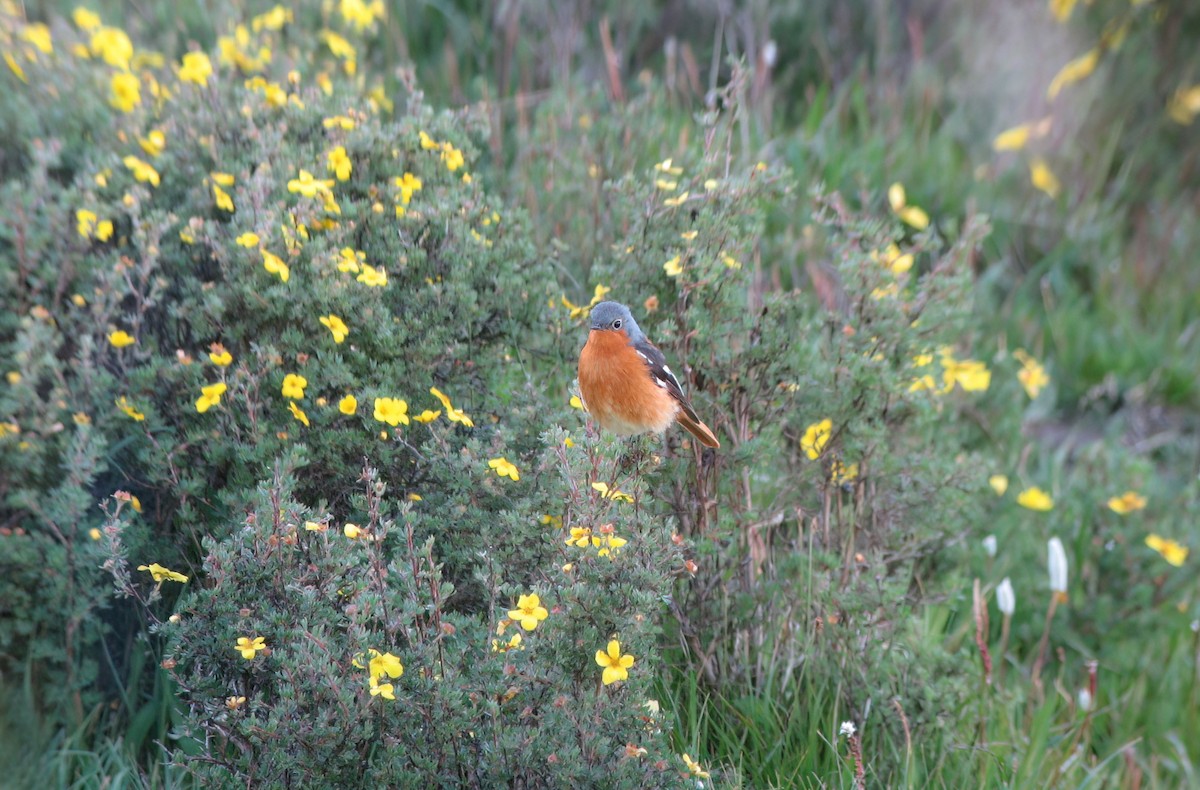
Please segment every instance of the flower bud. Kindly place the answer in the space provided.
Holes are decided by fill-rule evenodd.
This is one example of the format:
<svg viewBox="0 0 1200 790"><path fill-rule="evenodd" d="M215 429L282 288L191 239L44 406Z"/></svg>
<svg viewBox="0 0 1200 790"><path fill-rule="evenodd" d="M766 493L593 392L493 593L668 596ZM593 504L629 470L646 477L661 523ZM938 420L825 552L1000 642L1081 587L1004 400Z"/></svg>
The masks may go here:
<svg viewBox="0 0 1200 790"><path fill-rule="evenodd" d="M1003 615L1007 616L1012 616L1015 610L1015 593L1009 578L1005 577L996 588L996 599L998 608Z"/></svg>
<svg viewBox="0 0 1200 790"><path fill-rule="evenodd" d="M1050 580L1050 589L1057 594L1066 595L1068 582L1068 563L1063 545L1059 537L1053 537L1048 542L1048 556Z"/></svg>

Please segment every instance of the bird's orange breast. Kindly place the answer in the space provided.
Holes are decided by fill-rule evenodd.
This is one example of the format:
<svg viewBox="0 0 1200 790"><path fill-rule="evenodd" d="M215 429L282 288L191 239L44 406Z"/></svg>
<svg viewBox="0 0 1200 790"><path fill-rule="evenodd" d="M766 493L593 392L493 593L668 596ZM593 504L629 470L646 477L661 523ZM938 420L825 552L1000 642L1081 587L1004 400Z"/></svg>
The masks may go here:
<svg viewBox="0 0 1200 790"><path fill-rule="evenodd" d="M588 410L603 428L619 435L631 435L649 432L662 433L672 424L680 406L664 389L656 384L648 371L645 361L630 344L625 332L617 330L592 330L580 355L579 364L579 380L581 396Z"/></svg>

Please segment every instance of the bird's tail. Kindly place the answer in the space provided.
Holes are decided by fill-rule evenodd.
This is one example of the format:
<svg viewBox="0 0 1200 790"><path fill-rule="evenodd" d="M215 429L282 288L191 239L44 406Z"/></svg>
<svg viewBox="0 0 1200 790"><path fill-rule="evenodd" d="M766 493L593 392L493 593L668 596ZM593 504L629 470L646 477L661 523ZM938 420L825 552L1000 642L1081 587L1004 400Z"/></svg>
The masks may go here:
<svg viewBox="0 0 1200 790"><path fill-rule="evenodd" d="M704 422L688 414L686 410L680 410L676 418L677 422L690 433L702 444L708 447L715 448L720 448L719 442L712 431Z"/></svg>

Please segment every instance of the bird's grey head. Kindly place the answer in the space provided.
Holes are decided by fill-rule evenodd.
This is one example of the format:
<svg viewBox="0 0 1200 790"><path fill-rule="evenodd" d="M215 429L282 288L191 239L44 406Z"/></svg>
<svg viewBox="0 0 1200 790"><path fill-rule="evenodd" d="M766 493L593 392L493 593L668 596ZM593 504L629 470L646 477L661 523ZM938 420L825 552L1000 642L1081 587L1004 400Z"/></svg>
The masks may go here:
<svg viewBox="0 0 1200 790"><path fill-rule="evenodd" d="M590 314L592 330L610 330L625 331L632 341L636 341L644 337L628 307L620 303L609 301L605 301L597 304L593 307Z"/></svg>

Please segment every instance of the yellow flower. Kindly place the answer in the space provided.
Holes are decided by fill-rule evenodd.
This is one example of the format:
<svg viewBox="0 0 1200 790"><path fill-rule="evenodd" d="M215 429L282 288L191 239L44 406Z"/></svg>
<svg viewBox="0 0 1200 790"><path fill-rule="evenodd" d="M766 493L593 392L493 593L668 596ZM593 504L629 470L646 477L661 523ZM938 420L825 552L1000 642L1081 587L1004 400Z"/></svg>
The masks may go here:
<svg viewBox="0 0 1200 790"><path fill-rule="evenodd" d="M139 422L145 420L145 415L130 404L127 397L123 396L114 401L115 405L130 418Z"/></svg>
<svg viewBox="0 0 1200 790"><path fill-rule="evenodd" d="M423 189L423 182L418 178L409 172L405 172L403 176L394 178L393 181L394 185L399 188L401 203L405 206L409 204L414 193Z"/></svg>
<svg viewBox="0 0 1200 790"><path fill-rule="evenodd" d="M519 481L520 477L518 468L504 457L489 459L488 466L495 471L498 476L503 477L507 477L514 481Z"/></svg>
<svg viewBox="0 0 1200 790"><path fill-rule="evenodd" d="M329 169L334 172L338 181L345 181L349 179L352 172L352 162L348 156L344 146L338 146L327 153L327 164Z"/></svg>
<svg viewBox="0 0 1200 790"><path fill-rule="evenodd" d="M665 272L669 277L675 277L679 275L683 272L683 267L680 262L680 256L676 255L662 265Z"/></svg>
<svg viewBox="0 0 1200 790"><path fill-rule="evenodd" d="M1076 0L1049 0L1049 7L1051 12L1058 22L1062 23L1067 21L1071 14L1076 3Z"/></svg>
<svg viewBox="0 0 1200 790"><path fill-rule="evenodd" d="M140 87L140 82L135 75L125 72L116 72L111 79L110 86L111 92L109 102L111 106L125 113L132 112L135 107L141 104Z"/></svg>
<svg viewBox="0 0 1200 790"><path fill-rule="evenodd" d="M211 62L207 54L203 52L188 52L182 58L181 65L178 71L178 76L181 81L193 83L200 86L205 86L213 70Z"/></svg>
<svg viewBox="0 0 1200 790"><path fill-rule="evenodd" d="M246 660L254 660L256 653L266 649L265 641L263 637L239 637L234 648Z"/></svg>
<svg viewBox="0 0 1200 790"><path fill-rule="evenodd" d="M949 392L957 382L966 392L987 390L990 384L990 372L982 362L975 360L956 360L947 354L942 357L944 391Z"/></svg>
<svg viewBox="0 0 1200 790"><path fill-rule="evenodd" d="M202 396L195 402L195 406L198 413L206 413L212 406L219 405L221 396L227 389L227 385L223 382L220 382L202 387Z"/></svg>
<svg viewBox="0 0 1200 790"><path fill-rule="evenodd" d="M381 685L373 675L370 679L370 696L380 696L385 699L390 700L395 700L394 687L392 683L382 683Z"/></svg>
<svg viewBox="0 0 1200 790"><path fill-rule="evenodd" d="M127 69L133 54L133 46L127 34L121 29L109 27L99 27L92 34L89 43L92 54L101 56L104 61L110 66L122 69Z"/></svg>
<svg viewBox="0 0 1200 790"><path fill-rule="evenodd" d="M821 456L831 437L832 425L831 419L825 419L807 426L801 440L801 448L806 454L810 460L814 460Z"/></svg>
<svg viewBox="0 0 1200 790"><path fill-rule="evenodd" d="M662 173L675 176L681 175L684 170L680 167L673 166L673 160L669 158L657 163L654 167L654 169Z"/></svg>
<svg viewBox="0 0 1200 790"><path fill-rule="evenodd" d="M656 188L663 191L674 191L678 186L678 182L673 180L660 179L656 179L655 184Z"/></svg>
<svg viewBox="0 0 1200 790"><path fill-rule="evenodd" d="M290 268L281 260L283 259L264 249L260 251L263 258L264 267L267 272L278 275L281 281L287 283L290 276Z"/></svg>
<svg viewBox="0 0 1200 790"><path fill-rule="evenodd" d="M305 530L313 532L325 532L328 528L328 524L324 522L305 521Z"/></svg>
<svg viewBox="0 0 1200 790"><path fill-rule="evenodd" d="M101 531L97 528L91 528L88 533L90 538L94 541L97 541L101 539L102 535Z"/></svg>
<svg viewBox="0 0 1200 790"><path fill-rule="evenodd" d="M354 26L360 33L375 23L376 18L384 16L384 5L382 0L374 0L368 3L363 0L340 0L339 11L344 20L350 25Z"/></svg>
<svg viewBox="0 0 1200 790"><path fill-rule="evenodd" d="M421 414L412 416L412 419L416 422L425 424L437 419L441 415L441 411L435 411L426 409Z"/></svg>
<svg viewBox="0 0 1200 790"><path fill-rule="evenodd" d="M992 144L993 150L997 152L1008 151L1018 151L1025 147L1030 137L1031 129L1030 124L1022 124L999 133L994 139Z"/></svg>
<svg viewBox="0 0 1200 790"><path fill-rule="evenodd" d="M339 128L343 130L351 130L355 128L356 124L352 118L341 115L324 118L323 122L323 126L328 129L333 128Z"/></svg>
<svg viewBox="0 0 1200 790"><path fill-rule="evenodd" d="M319 39L328 46L331 53L336 57L343 60L353 62L356 58L356 50L345 38L330 30L322 30L319 34Z"/></svg>
<svg viewBox="0 0 1200 790"><path fill-rule="evenodd" d="M1183 125L1190 125L1200 110L1200 83L1186 88L1181 87L1175 91L1168 103L1167 109L1170 117L1176 122Z"/></svg>
<svg viewBox="0 0 1200 790"><path fill-rule="evenodd" d="M435 141L424 131L419 131L419 139L420 147L425 150L431 150L440 148L440 144Z"/></svg>
<svg viewBox="0 0 1200 790"><path fill-rule="evenodd" d="M342 398L339 403L339 410L342 414L351 415L355 414L358 405L356 397L351 394Z"/></svg>
<svg viewBox="0 0 1200 790"><path fill-rule="evenodd" d="M548 610L540 605L540 597L536 594L520 595L516 609L508 611L508 617L520 624L525 631L532 631L536 629L539 623L548 617Z"/></svg>
<svg viewBox="0 0 1200 790"><path fill-rule="evenodd" d="M157 187L160 183L160 177L158 171L150 165L136 157L131 155L124 158L122 163L132 172L136 181L150 183L152 187Z"/></svg>
<svg viewBox="0 0 1200 790"><path fill-rule="evenodd" d="M989 485L998 496L1002 496L1006 493L1009 483L1008 478L1004 475L991 475L988 480Z"/></svg>
<svg viewBox="0 0 1200 790"><path fill-rule="evenodd" d="M456 148L449 142L444 142L442 146L441 160L445 163L449 171L453 172L460 168L465 162L464 156L460 150Z"/></svg>
<svg viewBox="0 0 1200 790"><path fill-rule="evenodd" d="M1186 560L1190 549L1171 539L1165 539L1155 534L1149 534L1144 541L1146 545L1157 552L1170 564L1176 567L1181 567Z"/></svg>
<svg viewBox="0 0 1200 790"><path fill-rule="evenodd" d="M727 268L736 270L742 268L741 262L727 254L722 254L722 262Z"/></svg>
<svg viewBox="0 0 1200 790"><path fill-rule="evenodd" d="M442 404L446 411L447 417L451 422L460 423L467 427L474 427L474 421L459 409L453 407L449 398L435 387L430 389L430 393L436 397Z"/></svg>
<svg viewBox="0 0 1200 790"><path fill-rule="evenodd" d="M502 644L497 640L492 640L492 651L502 653L512 650L524 650L522 643L522 637L520 633L514 633L506 644Z"/></svg>
<svg viewBox="0 0 1200 790"><path fill-rule="evenodd" d="M246 696L228 696L225 702L228 709L232 710L236 710L246 703Z"/></svg>
<svg viewBox="0 0 1200 790"><path fill-rule="evenodd" d="M20 38L33 46L44 54L52 54L53 50L52 36L48 26L43 23L33 23L28 25L21 31Z"/></svg>
<svg viewBox="0 0 1200 790"><path fill-rule="evenodd" d="M1051 198L1056 198L1061 189L1061 184L1042 157L1036 157L1030 161L1030 178L1033 186L1043 192Z"/></svg>
<svg viewBox="0 0 1200 790"><path fill-rule="evenodd" d="M281 5L276 5L271 9L253 18L251 23L253 31L257 33L263 30L276 31L281 30L285 24L294 22L294 15L292 10Z"/></svg>
<svg viewBox="0 0 1200 790"><path fill-rule="evenodd" d="M1036 398L1042 389L1049 384L1050 380L1041 364L1020 348L1013 352L1013 356L1021 362L1022 368L1017 372L1018 379L1030 398Z"/></svg>
<svg viewBox="0 0 1200 790"><path fill-rule="evenodd" d="M165 134L161 131L156 129L150 131L147 136L138 140L140 146L146 153L152 157L159 157L165 148L166 142Z"/></svg>
<svg viewBox="0 0 1200 790"><path fill-rule="evenodd" d="M235 240L237 244L246 248L254 248L258 246L260 239L258 235L252 232L245 232L237 237Z"/></svg>
<svg viewBox="0 0 1200 790"><path fill-rule="evenodd" d="M1147 499L1134 491L1130 490L1118 497L1112 497L1106 503L1109 508L1115 512L1122 515L1145 508Z"/></svg>
<svg viewBox="0 0 1200 790"><path fill-rule="evenodd" d="M930 220L926 212L919 207L907 204L906 193L905 189L901 183L897 182L889 186L888 195L889 203L894 213L905 223L918 230L924 230L930 224Z"/></svg>
<svg viewBox="0 0 1200 790"><path fill-rule="evenodd" d="M147 571L151 573L153 580L157 582L170 581L181 583L187 583L189 578L188 576L172 571L157 563L147 565L140 565L137 570Z"/></svg>
<svg viewBox="0 0 1200 790"><path fill-rule="evenodd" d="M1053 509L1053 501L1049 494L1036 486L1023 490L1018 496L1018 504L1028 509L1041 512L1045 512Z"/></svg>
<svg viewBox="0 0 1200 790"><path fill-rule="evenodd" d="M1083 55L1070 61L1062 67L1052 80L1047 90L1047 100L1054 100L1063 88L1082 80L1094 72L1099 60L1100 52L1098 48L1093 48Z"/></svg>
<svg viewBox="0 0 1200 790"><path fill-rule="evenodd" d="M372 678L381 678L385 676L394 679L401 677L404 671L403 665L398 657L389 652L381 653L373 650L369 663L369 673Z"/></svg>
<svg viewBox="0 0 1200 790"><path fill-rule="evenodd" d="M360 271L360 264L365 262L365 253L361 251L357 251L347 246L340 251L337 265L340 272L352 272L356 273Z"/></svg>
<svg viewBox="0 0 1200 790"><path fill-rule="evenodd" d="M619 549L627 544L627 540L619 537L613 533L611 524L603 525L600 529L602 536L598 538L593 538L593 542L601 547L598 552L598 557L615 557Z"/></svg>
<svg viewBox="0 0 1200 790"><path fill-rule="evenodd" d="M222 345L218 343L212 345L209 355L210 361L215 365L219 367L226 367L230 365L233 359L231 353Z"/></svg>
<svg viewBox="0 0 1200 790"><path fill-rule="evenodd" d="M872 251L870 258L881 262L894 275L899 275L908 272L914 263L914 258L912 254L903 254L897 245L893 243L888 245L882 255Z"/></svg>
<svg viewBox="0 0 1200 790"><path fill-rule="evenodd" d="M77 232L84 238L90 238L94 231L97 220L97 216L94 212L84 209L76 210Z"/></svg>
<svg viewBox="0 0 1200 790"><path fill-rule="evenodd" d="M410 422L407 413L407 402L401 399L391 398L374 398L374 419L394 427L403 424L407 426Z"/></svg>
<svg viewBox="0 0 1200 790"><path fill-rule="evenodd" d="M345 340L349 330L347 326L341 318L335 315L331 314L319 318L320 323L328 328L334 337L335 343L340 344Z"/></svg>
<svg viewBox="0 0 1200 790"><path fill-rule="evenodd" d="M306 427L310 427L310 422L305 412L299 408L294 401L289 403L289 408L294 418Z"/></svg>
<svg viewBox="0 0 1200 790"><path fill-rule="evenodd" d="M635 501L633 497L615 488L611 488L607 483L601 482L595 482L591 484L591 488L599 493L603 498L618 502L631 503Z"/></svg>
<svg viewBox="0 0 1200 790"><path fill-rule="evenodd" d="M831 483L834 485L840 485L851 482L857 478L859 470L858 464L854 463L846 465L841 461L834 461L831 466Z"/></svg>
<svg viewBox="0 0 1200 790"><path fill-rule="evenodd" d="M584 405L581 399L577 395L572 395L569 401L570 407L576 409L580 410L584 410Z"/></svg>
<svg viewBox="0 0 1200 790"><path fill-rule="evenodd" d="M685 753L682 758L689 771L690 775L697 779L710 779L710 773L703 770L698 762Z"/></svg>
<svg viewBox="0 0 1200 790"><path fill-rule="evenodd" d="M86 8L80 6L75 8L72 14L72 18L76 26L84 31L91 31L101 26L101 19L98 15Z"/></svg>
<svg viewBox="0 0 1200 790"><path fill-rule="evenodd" d="M358 525L351 523L345 523L343 530L345 537L352 540L357 539L362 534L363 530Z"/></svg>
<svg viewBox="0 0 1200 790"><path fill-rule="evenodd" d="M299 400L304 398L304 390L307 386L308 382L306 378L297 374L290 373L285 376L281 390L283 397L295 400Z"/></svg>
<svg viewBox="0 0 1200 790"><path fill-rule="evenodd" d="M597 651L595 657L596 663L603 668L602 680L604 685L609 685L614 682L628 680L628 669L633 665L635 660L633 656L629 654L621 655L619 640L614 639L609 641L606 651Z"/></svg>
<svg viewBox="0 0 1200 790"><path fill-rule="evenodd" d="M317 179L307 170L299 169L298 178L289 180L287 187L289 192L298 193L306 197L315 197L320 192L329 190L333 185L335 181Z"/></svg>
<svg viewBox="0 0 1200 790"><path fill-rule="evenodd" d="M370 287L382 287L387 285L387 274L382 266L376 268L364 262L361 267L361 271L356 278L357 281L361 282Z"/></svg>
<svg viewBox="0 0 1200 790"><path fill-rule="evenodd" d="M117 330L108 335L109 342L113 347L120 348L136 343L136 339L123 330Z"/></svg>
<svg viewBox="0 0 1200 790"><path fill-rule="evenodd" d="M3 52L3 58L10 69L17 77L22 82L28 84L28 80L22 67L10 52Z"/></svg>
<svg viewBox="0 0 1200 790"><path fill-rule="evenodd" d="M235 209L233 201L230 195L223 190L220 186L214 184L212 188L216 206L219 209L232 213Z"/></svg>
<svg viewBox="0 0 1200 790"><path fill-rule="evenodd" d="M688 198L690 193L687 191L684 192L675 197L666 199L664 201L664 206L671 207L676 207L683 204Z"/></svg>

